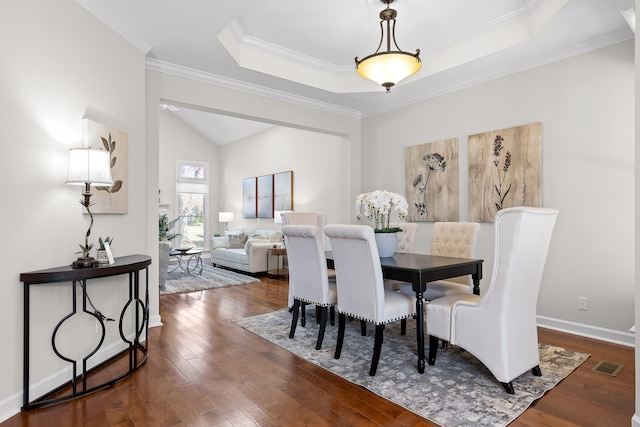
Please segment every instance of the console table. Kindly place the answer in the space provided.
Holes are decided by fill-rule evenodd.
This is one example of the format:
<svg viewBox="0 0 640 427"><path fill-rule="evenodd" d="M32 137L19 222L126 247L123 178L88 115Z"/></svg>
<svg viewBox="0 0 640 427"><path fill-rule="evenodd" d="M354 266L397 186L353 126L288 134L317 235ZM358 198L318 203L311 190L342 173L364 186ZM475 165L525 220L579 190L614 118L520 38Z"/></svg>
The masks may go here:
<svg viewBox="0 0 640 427"><path fill-rule="evenodd" d="M146 362L148 354L148 320L149 314L148 267L151 263L151 257L144 255L133 255L116 258L113 264L101 265L93 268L75 269L70 266L59 267L20 274L20 281L24 282L23 391L23 403L22 410L31 409L66 401L112 386L118 381L130 375ZM54 329L51 338L51 345L56 356L72 365L72 375L69 381L33 400L29 399L30 345L30 292L32 286L52 284L62 282L71 282L72 296L72 311L62 318ZM104 317L97 309L88 310L87 303L92 304L87 294L87 280L120 275L128 274L129 287L128 300L124 302L119 321L119 333L122 340L126 345L125 349L91 369L87 369L87 362L102 346L106 332ZM82 290L82 312L93 316L101 325L101 337L97 346L82 359L82 369L79 375L77 365L79 361L70 359L62 355L56 347L56 335L63 323L76 314L78 284ZM124 356L128 356L127 367L123 373L99 384L89 386L87 382L88 374ZM132 314L135 325L134 337L127 337L123 327L123 319L128 310L132 310ZM144 296L140 296L140 278L138 273L145 269ZM60 396L55 394L71 386L71 393ZM141 344L141 337L144 332L143 340L146 344Z"/></svg>

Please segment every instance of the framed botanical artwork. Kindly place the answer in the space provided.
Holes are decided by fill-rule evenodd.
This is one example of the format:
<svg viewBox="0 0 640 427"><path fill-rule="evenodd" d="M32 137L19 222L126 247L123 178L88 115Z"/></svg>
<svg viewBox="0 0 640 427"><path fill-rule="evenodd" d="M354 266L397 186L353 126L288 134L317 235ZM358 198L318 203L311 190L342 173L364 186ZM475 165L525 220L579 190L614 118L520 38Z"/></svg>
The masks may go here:
<svg viewBox="0 0 640 427"><path fill-rule="evenodd" d="M274 174L274 211L293 211L293 171L288 171Z"/></svg>
<svg viewBox="0 0 640 427"><path fill-rule="evenodd" d="M243 218L257 218L257 181L255 177L250 178L243 179Z"/></svg>
<svg viewBox="0 0 640 427"><path fill-rule="evenodd" d="M404 148L405 150L405 196L409 205L408 213L406 220L412 222L439 221L458 221L459 215L459 193L458 138L453 138Z"/></svg>
<svg viewBox="0 0 640 427"><path fill-rule="evenodd" d="M128 212L128 133L86 118L83 118L83 139L89 147L109 151L111 172L113 182L112 186L94 186L92 201L93 205L91 209L93 213L102 214L124 214Z"/></svg>
<svg viewBox="0 0 640 427"><path fill-rule="evenodd" d="M541 207L541 123L537 122L520 126L477 134L469 136L468 146L469 156L469 221L493 222L495 214L505 207L524 206Z"/></svg>
<svg viewBox="0 0 640 427"><path fill-rule="evenodd" d="M273 175L265 175L257 178L257 214L258 218L273 218Z"/></svg>

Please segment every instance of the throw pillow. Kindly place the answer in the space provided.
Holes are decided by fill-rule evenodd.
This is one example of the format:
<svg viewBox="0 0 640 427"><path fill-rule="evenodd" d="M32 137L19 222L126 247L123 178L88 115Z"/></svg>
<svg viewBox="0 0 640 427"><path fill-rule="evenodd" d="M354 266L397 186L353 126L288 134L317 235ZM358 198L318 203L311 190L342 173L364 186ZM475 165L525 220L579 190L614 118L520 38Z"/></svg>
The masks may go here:
<svg viewBox="0 0 640 427"><path fill-rule="evenodd" d="M246 242L248 237L246 234L242 233L235 235L229 235L229 248L232 249L239 249L244 248Z"/></svg>

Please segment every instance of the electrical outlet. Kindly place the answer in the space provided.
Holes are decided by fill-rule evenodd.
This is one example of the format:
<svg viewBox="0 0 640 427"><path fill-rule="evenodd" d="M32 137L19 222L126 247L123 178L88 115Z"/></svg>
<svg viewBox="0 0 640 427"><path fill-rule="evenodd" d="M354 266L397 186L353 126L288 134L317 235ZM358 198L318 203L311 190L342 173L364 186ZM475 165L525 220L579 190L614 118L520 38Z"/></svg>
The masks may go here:
<svg viewBox="0 0 640 427"><path fill-rule="evenodd" d="M588 298L586 297L578 297L578 304L577 306L578 310L582 310L587 311L588 309Z"/></svg>

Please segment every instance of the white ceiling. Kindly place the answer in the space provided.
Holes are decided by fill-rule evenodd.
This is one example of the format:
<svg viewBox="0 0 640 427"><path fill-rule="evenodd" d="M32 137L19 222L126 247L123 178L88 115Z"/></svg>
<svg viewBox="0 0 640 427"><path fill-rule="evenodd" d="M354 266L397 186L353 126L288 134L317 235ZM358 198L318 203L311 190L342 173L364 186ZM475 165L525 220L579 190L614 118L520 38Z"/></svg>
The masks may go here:
<svg viewBox="0 0 640 427"><path fill-rule="evenodd" d="M400 49L411 52L420 49L423 66L420 72L397 85L388 93L375 83L361 78L354 71L354 57L364 57L374 52L380 40L379 13L385 6L378 0L231 0L226 2L210 0L75 0L147 54L147 68L198 78L206 81L355 117L366 117L486 81L632 38L634 34L618 9L618 3L627 5L630 0L397 0L390 6L398 11L396 37ZM231 142L265 128L236 118L230 124L209 114L180 107L176 114L214 142L220 144Z"/></svg>

